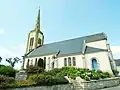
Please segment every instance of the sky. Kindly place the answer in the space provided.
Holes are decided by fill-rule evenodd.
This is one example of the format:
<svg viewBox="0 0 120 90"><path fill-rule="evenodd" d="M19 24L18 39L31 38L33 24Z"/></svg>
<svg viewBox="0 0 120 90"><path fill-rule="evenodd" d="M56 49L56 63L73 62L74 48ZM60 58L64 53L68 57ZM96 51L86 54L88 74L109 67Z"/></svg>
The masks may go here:
<svg viewBox="0 0 120 90"><path fill-rule="evenodd" d="M28 36L29 31L33 30L35 26L38 10L38 9L40 5L41 13L41 27L43 34L44 32L45 39L45 43L52 43L50 42L60 41L73 38L94 34L102 32L106 33L106 34L108 38L108 42L111 46L111 50L113 51L114 58L120 58L120 37L119 39L120 33L120 0L1 0L0 3L0 50L0 54L3 58L14 57L18 56L19 57L23 56L25 52L26 44L26 43ZM7 64L4 59L1 63ZM16 66L16 68L20 67L20 63Z"/></svg>

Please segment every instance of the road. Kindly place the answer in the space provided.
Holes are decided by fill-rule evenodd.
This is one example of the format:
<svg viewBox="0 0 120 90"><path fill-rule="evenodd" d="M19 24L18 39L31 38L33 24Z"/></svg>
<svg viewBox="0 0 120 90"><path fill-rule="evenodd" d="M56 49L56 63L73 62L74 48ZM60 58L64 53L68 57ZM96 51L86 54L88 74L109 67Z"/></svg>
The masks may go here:
<svg viewBox="0 0 120 90"><path fill-rule="evenodd" d="M102 90L120 90L120 84L119 86L109 88L99 89Z"/></svg>

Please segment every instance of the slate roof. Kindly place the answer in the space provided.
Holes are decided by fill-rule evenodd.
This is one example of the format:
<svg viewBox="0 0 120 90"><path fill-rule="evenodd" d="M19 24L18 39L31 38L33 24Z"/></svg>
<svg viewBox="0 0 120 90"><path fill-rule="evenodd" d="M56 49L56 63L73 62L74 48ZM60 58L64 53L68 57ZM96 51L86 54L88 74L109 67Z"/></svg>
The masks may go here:
<svg viewBox="0 0 120 90"><path fill-rule="evenodd" d="M60 55L75 53L82 53L82 49L84 40L87 42L92 42L102 40L107 39L106 35L103 33L99 33L97 34L92 35L81 37L80 37L72 39L61 41L48 44L44 44L43 46L39 47L28 54L27 57L41 56L46 55L54 54L58 52L59 51L60 51ZM94 52L105 51L105 50L97 48L89 47L87 47L86 52L87 53Z"/></svg>
<svg viewBox="0 0 120 90"><path fill-rule="evenodd" d="M115 60L116 66L120 66L120 59L117 59Z"/></svg>

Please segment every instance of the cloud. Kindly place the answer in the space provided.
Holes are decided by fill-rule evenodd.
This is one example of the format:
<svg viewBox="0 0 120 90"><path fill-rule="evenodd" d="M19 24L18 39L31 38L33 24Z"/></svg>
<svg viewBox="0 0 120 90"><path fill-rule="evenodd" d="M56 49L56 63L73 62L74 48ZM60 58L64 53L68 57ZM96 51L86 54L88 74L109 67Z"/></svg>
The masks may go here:
<svg viewBox="0 0 120 90"><path fill-rule="evenodd" d="M0 34L4 34L4 29L0 29Z"/></svg>
<svg viewBox="0 0 120 90"><path fill-rule="evenodd" d="M120 58L120 46L111 46L111 50L113 54L113 57L116 59Z"/></svg>
<svg viewBox="0 0 120 90"><path fill-rule="evenodd" d="M19 57L22 61L22 56L24 55L25 51L25 44L20 44L18 45L6 48L4 47L0 47L0 55L3 59L1 63L6 65L10 65L5 61L6 58L10 58L10 57L14 58L15 57ZM16 69L20 69L22 64L22 62L21 64L20 62L16 64L15 67Z"/></svg>

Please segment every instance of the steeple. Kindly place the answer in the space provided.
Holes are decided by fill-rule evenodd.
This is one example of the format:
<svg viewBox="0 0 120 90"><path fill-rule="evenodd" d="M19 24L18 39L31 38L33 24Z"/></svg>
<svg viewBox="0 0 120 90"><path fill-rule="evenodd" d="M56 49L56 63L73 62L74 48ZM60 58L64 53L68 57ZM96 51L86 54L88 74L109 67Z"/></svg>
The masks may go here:
<svg viewBox="0 0 120 90"><path fill-rule="evenodd" d="M38 15L37 17L35 29L38 31L40 31L40 8L39 6Z"/></svg>
<svg viewBox="0 0 120 90"><path fill-rule="evenodd" d="M30 33L29 31L27 44L26 53L27 53L34 49L35 49L39 46L42 46L44 42L44 36L42 32L40 30L40 8L39 6L38 14L35 26L34 31L33 29Z"/></svg>

